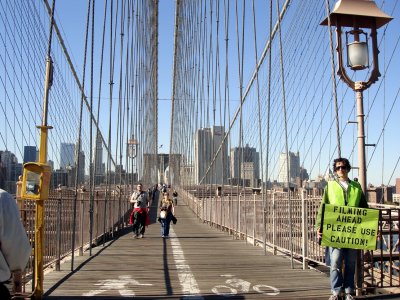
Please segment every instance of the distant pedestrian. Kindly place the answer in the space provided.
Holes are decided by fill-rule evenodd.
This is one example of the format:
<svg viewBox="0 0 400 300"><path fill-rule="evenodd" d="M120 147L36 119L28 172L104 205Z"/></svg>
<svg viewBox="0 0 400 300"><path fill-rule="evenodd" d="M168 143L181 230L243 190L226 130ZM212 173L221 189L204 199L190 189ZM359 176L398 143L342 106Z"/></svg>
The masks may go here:
<svg viewBox="0 0 400 300"><path fill-rule="evenodd" d="M20 214L14 199L11 195L0 188L0 268L0 299L4 300L11 299L10 293L4 283L10 279L12 271L14 273L20 274L25 268L31 253L31 247L24 227L20 220Z"/></svg>
<svg viewBox="0 0 400 300"><path fill-rule="evenodd" d="M148 212L149 211L150 201L147 193L143 191L143 187L141 183L139 183L136 188L138 189L131 195L130 201L133 205L133 209L130 218L130 223L134 225L132 227L134 238L143 238L145 231L145 226L150 224L150 220Z"/></svg>
<svg viewBox="0 0 400 300"><path fill-rule="evenodd" d="M174 214L175 214L173 202L171 200L168 193L163 193L163 198L160 204L160 213L159 220L161 224L161 234L163 238L169 238L170 222L175 218Z"/></svg>
<svg viewBox="0 0 400 300"><path fill-rule="evenodd" d="M351 168L349 161L345 158L336 158L333 163L333 168L337 176L335 180L329 182L325 188L319 211L317 216L315 228L316 228L318 237L322 238L321 226L322 212L322 208L323 204L329 204L354 207L368 208L368 205L359 183L348 178L348 174ZM345 300L352 300L355 289L354 279L357 254L357 249L337 248L329 247L330 267L330 279L332 296L328 299L333 300L341 299L341 293L345 292Z"/></svg>
<svg viewBox="0 0 400 300"><path fill-rule="evenodd" d="M150 188L148 188L147 192L148 198L152 200L153 198L153 190L151 186Z"/></svg>
<svg viewBox="0 0 400 300"><path fill-rule="evenodd" d="M156 183L152 188L152 200L151 198L152 203L157 203L154 201L158 200L159 191L158 190L158 186Z"/></svg>
<svg viewBox="0 0 400 300"><path fill-rule="evenodd" d="M176 190L174 188L173 194L172 192L174 206L177 206L178 196L178 194Z"/></svg>

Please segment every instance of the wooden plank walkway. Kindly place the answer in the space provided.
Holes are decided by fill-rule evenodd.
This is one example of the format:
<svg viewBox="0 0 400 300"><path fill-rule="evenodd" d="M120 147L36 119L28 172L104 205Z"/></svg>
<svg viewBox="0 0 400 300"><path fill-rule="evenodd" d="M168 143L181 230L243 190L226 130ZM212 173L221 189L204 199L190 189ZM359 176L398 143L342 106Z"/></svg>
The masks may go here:
<svg viewBox="0 0 400 300"><path fill-rule="evenodd" d="M290 259L270 254L265 255L262 249L245 243L200 222L186 205L179 205L177 209L178 224L171 226L170 239L163 239L160 235L160 226L152 215L153 222L147 229L144 239L134 239L129 231L104 246L93 248L92 258L85 252L83 256L75 257L75 270L70 273L70 262L61 265L61 271L53 271L45 275L45 299L87 299L87 295L94 299L118 299L125 297L140 299L296 299L304 298L311 299L329 299L329 279L326 275L315 270L303 270L300 264L295 263L294 269L290 269ZM157 208L152 207L153 215Z"/></svg>

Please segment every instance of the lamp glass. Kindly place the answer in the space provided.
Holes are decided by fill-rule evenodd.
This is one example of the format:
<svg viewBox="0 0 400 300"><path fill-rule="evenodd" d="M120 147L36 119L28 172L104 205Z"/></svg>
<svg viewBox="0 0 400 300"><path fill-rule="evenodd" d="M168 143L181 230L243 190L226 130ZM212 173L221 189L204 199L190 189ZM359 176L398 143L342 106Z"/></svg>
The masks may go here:
<svg viewBox="0 0 400 300"><path fill-rule="evenodd" d="M348 65L351 69L356 70L361 70L367 68L369 65L369 59L368 46L366 42L362 42L357 41L350 43L347 45L348 61Z"/></svg>
<svg viewBox="0 0 400 300"><path fill-rule="evenodd" d="M128 154L130 158L135 158L136 156L136 144L129 144L128 150Z"/></svg>

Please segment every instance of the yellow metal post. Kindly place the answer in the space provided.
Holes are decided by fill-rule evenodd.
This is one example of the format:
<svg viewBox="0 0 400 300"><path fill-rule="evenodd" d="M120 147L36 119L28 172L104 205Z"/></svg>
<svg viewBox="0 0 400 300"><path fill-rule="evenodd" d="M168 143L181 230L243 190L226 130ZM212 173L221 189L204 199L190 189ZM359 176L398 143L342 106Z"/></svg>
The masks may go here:
<svg viewBox="0 0 400 300"><path fill-rule="evenodd" d="M35 227L35 277L34 281L35 291L35 299L41 299L43 295L43 283L44 275L43 268L44 238L44 200L48 199L40 199L36 200ZM39 162L45 164L47 160L47 139L48 129L53 128L49 126L38 126L41 132L40 135ZM42 184L46 186L41 186L41 190L48 189L49 187L49 180L44 180Z"/></svg>
<svg viewBox="0 0 400 300"><path fill-rule="evenodd" d="M35 289L34 293L35 299L42 299L43 293L43 281L44 277L43 264L44 242L44 200L48 200L41 197L36 201L35 228L35 274L34 283ZM48 130L52 128L51 126L47 126L47 112L49 91L52 81L53 68L50 56L48 56L46 62L46 71L44 95L43 118L42 126L37 126L40 130L39 164L47 164L47 152ZM45 180L43 180L43 186L41 186L41 190L49 190L49 177Z"/></svg>

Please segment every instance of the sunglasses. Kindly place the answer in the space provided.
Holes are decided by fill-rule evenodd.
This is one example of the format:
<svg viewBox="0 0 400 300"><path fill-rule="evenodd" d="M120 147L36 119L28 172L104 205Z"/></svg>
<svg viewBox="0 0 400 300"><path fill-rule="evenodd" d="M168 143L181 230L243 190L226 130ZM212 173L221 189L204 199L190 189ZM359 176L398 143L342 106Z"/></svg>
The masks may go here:
<svg viewBox="0 0 400 300"><path fill-rule="evenodd" d="M346 170L347 171L348 170L346 166L339 166L335 167L336 172L337 171L341 169L342 170Z"/></svg>

